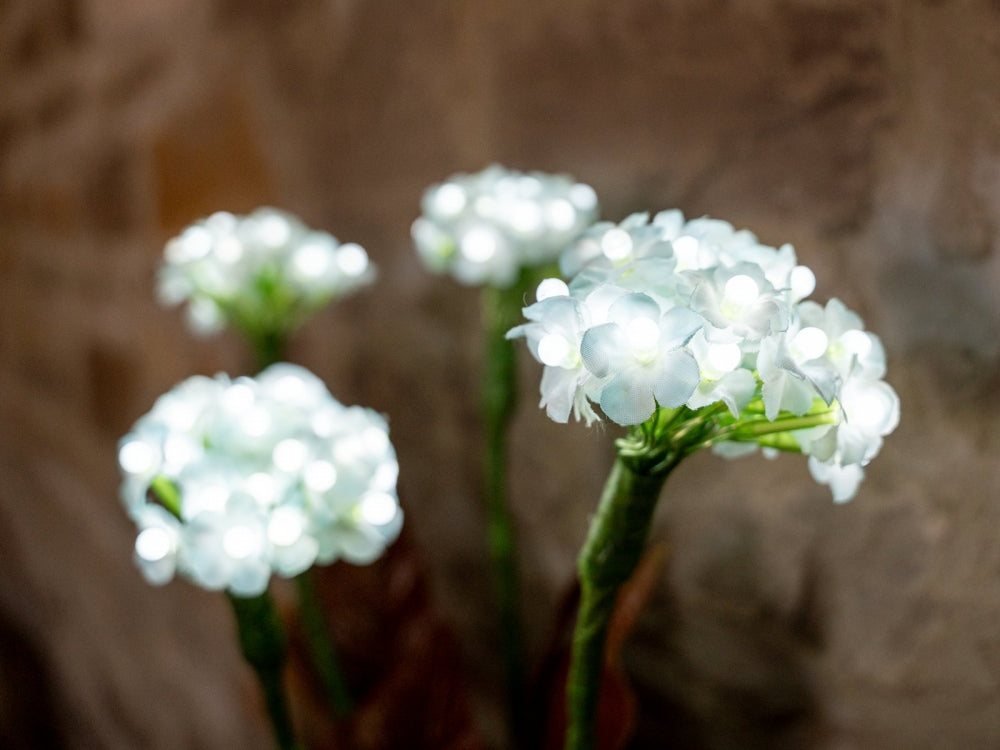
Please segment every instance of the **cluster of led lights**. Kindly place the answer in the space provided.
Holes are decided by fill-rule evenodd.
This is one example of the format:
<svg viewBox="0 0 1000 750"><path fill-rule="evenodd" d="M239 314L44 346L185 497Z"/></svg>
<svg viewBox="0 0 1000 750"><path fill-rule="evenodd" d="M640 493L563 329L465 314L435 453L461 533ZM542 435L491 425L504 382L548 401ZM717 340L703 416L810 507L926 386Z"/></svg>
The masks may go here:
<svg viewBox="0 0 1000 750"><path fill-rule="evenodd" d="M553 262L561 250L596 220L598 208L597 195L591 187L564 176L516 172L494 166L475 174L459 174L427 190L422 200L422 215L412 225L412 234L417 250L427 266L434 272L451 274L460 282L471 285L486 283L501 287L511 286L517 279L521 270Z"/></svg>
<svg viewBox="0 0 1000 750"><path fill-rule="evenodd" d="M226 589L242 597L263 593L272 573L287 577L338 559L360 564L374 561L398 534L403 520L396 493L398 466L384 418L368 409L340 405L313 374L295 365L277 364L253 378L191 377L163 396L120 442L118 458L123 475L122 499L139 529L134 555L147 581L158 584L171 580L177 571L207 589Z"/></svg>
<svg viewBox="0 0 1000 750"><path fill-rule="evenodd" d="M565 423L571 414L590 422L599 418L595 404L606 417L625 426L647 422L659 408L701 410L718 424L710 442L721 454L738 455L759 446L796 450L808 454L813 477L829 486L838 502L852 498L863 476L863 468L880 450L883 437L897 427L899 398L885 380L885 354L878 337L865 330L861 319L834 298L825 307L807 299L816 282L810 269L798 264L791 245L774 248L761 244L753 234L709 217L687 221L678 210L655 215L635 214L619 224L598 222L560 256L560 266L570 283L551 277L537 286L536 303L523 310L528 321L507 335L525 338L534 356L545 366L541 383L541 404L552 419ZM775 430L771 425L788 425L788 431Z"/></svg>
<svg viewBox="0 0 1000 750"><path fill-rule="evenodd" d="M245 217L221 211L189 226L167 243L158 282L160 300L169 306L186 302L189 324L196 332L207 333L219 330L229 323L245 331L290 330L330 301L372 281L374 270L364 249L356 243L341 244L328 233L310 229L293 215L271 208L262 208Z"/></svg>

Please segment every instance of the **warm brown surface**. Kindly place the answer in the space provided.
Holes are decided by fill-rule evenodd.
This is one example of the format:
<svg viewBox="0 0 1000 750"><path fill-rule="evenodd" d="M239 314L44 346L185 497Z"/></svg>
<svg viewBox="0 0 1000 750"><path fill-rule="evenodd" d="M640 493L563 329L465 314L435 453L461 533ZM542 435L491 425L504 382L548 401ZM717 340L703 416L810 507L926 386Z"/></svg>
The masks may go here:
<svg viewBox="0 0 1000 750"><path fill-rule="evenodd" d="M164 240L186 223L219 208L240 212L271 202L368 249L382 272L378 286L323 313L296 340L292 355L323 377L341 401L371 405L391 416L410 540L441 622L456 631L464 664L472 702L482 736L498 738L501 676L488 594L477 478L478 296L421 270L407 236L423 187L457 170L477 170L489 163L570 173L595 185L609 217L670 207L727 218L775 244L790 240L819 277L818 298L838 295L884 338L904 415L853 504L835 508L796 457L726 463L698 456L671 479L656 533L670 542L670 563L623 656L640 697L638 747L728 748L990 748L1000 745L1000 409L1000 5L986 0L504 0L368 0L6 0L0 14L0 746L83 748L267 748L253 684L239 663L224 600L179 582L155 591L142 584L129 559L133 531L116 501L115 441L162 391L191 373L244 370L243 350L230 338L196 342L152 297L152 277ZM609 459L611 434L549 423L535 407L538 369L524 357L523 406L515 422L512 467L525 570L525 611L533 656L540 656Z"/></svg>

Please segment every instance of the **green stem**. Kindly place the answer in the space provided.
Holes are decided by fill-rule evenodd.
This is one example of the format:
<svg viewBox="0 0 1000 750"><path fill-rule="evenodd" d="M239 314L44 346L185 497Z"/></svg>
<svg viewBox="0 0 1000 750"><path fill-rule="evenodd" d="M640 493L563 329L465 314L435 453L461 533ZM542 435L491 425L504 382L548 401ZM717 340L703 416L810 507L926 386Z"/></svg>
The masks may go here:
<svg viewBox="0 0 1000 750"><path fill-rule="evenodd" d="M336 717L342 719L349 715L353 708L353 702L349 688L342 672L324 614L312 568L295 577L296 581L303 629L313 662L324 687Z"/></svg>
<svg viewBox="0 0 1000 750"><path fill-rule="evenodd" d="M516 405L516 350L513 342L506 338L506 332L520 320L525 281L523 276L521 282L509 288L486 287L482 294L485 341L484 377L481 396L485 436L484 469L484 491L487 516L489 550L502 632L508 703L512 735L519 744L524 730L524 662L518 599L518 572L516 558L516 534L507 496L506 476L507 466L507 430Z"/></svg>
<svg viewBox="0 0 1000 750"><path fill-rule="evenodd" d="M631 576L642 556L659 495L667 476L685 454L676 451L653 473L643 473L631 461L618 457L606 482L597 512L578 560L581 597L573 639L567 690L567 722L566 750L595 750L597 741L597 713L605 661L605 643L618 591Z"/></svg>
<svg viewBox="0 0 1000 750"><path fill-rule="evenodd" d="M287 342L287 336L283 331L275 330L262 330L246 333L247 337L250 341L254 354L258 373L271 365L284 360L286 356Z"/></svg>
<svg viewBox="0 0 1000 750"><path fill-rule="evenodd" d="M301 746L296 743L283 685L283 677L286 649L286 642L280 619L270 595L266 591L259 596L246 598L228 595L236 618L239 640L245 660L254 668L264 694L266 704L278 750L299 750Z"/></svg>
<svg viewBox="0 0 1000 750"><path fill-rule="evenodd" d="M321 680L335 716L341 719L349 715L353 709L353 701L343 673L317 591L312 571L308 570L296 577L298 600L303 630L312 663ZM246 333L253 350L259 372L272 365L284 360L288 342L286 334L276 328Z"/></svg>

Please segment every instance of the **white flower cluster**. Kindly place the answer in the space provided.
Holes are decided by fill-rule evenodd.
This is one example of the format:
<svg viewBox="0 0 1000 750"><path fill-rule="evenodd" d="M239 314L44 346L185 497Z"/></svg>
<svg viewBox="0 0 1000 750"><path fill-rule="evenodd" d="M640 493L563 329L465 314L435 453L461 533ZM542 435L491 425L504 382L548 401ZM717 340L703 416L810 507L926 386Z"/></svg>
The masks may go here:
<svg viewBox="0 0 1000 750"><path fill-rule="evenodd" d="M241 597L263 593L272 572L285 577L297 575L316 563L326 564L341 558L360 565L375 560L398 534L403 520L396 493L398 466L385 419L367 408L343 406L332 397L319 379L301 367L283 363L271 366L255 378L191 377L163 396L120 442L118 458L123 475L122 499L139 529L134 554L143 574L151 583L166 583L178 571L206 589L227 589Z"/></svg>
<svg viewBox="0 0 1000 750"><path fill-rule="evenodd" d="M509 287L516 281L522 268L553 262L561 250L596 219L598 208L597 195L590 186L563 176L511 171L493 165L478 174L460 174L426 190L422 202L423 215L412 224L412 234L417 250L430 270L439 273L450 273L460 282L470 285L487 283L499 287Z"/></svg>
<svg viewBox="0 0 1000 750"><path fill-rule="evenodd" d="M813 477L830 486L836 501L848 500L855 494L866 464L881 450L882 438L896 427L899 417L898 396L885 381L885 353L878 337L864 330L861 319L834 298L825 307L806 299L816 284L811 270L798 264L792 246L766 247L749 231L737 231L727 222L706 218L686 221L679 211L665 211L653 217L637 213L619 224L597 223L563 254L560 267L571 283L549 278L539 285L536 303L523 310L529 322L510 331L508 337L524 337L534 357L545 365L541 383L541 404L552 419L565 423L571 412L589 422L597 418L592 402L613 422L632 426L650 419L657 407L711 409L729 429L717 431L720 452L740 453L731 438L767 446L786 423L795 448L809 455Z"/></svg>
<svg viewBox="0 0 1000 750"><path fill-rule="evenodd" d="M333 299L373 281L374 270L364 249L356 243L341 244L328 233L312 230L292 215L272 208L262 208L245 217L221 211L189 226L167 243L158 279L158 294L164 304L173 305L188 301L187 314L192 329L200 333L216 332L229 323L247 332L286 332L301 323L307 316Z"/></svg>

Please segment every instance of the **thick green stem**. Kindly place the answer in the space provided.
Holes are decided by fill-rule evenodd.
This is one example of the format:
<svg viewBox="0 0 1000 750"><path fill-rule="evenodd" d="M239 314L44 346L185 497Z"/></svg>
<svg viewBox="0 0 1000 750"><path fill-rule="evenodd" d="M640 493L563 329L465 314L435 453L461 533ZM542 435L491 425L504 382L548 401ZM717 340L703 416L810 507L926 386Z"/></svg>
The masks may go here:
<svg viewBox="0 0 1000 750"><path fill-rule="evenodd" d="M655 473L645 473L632 462L618 457L606 482L596 516L592 521L587 539L578 559L581 599L573 638L570 669L567 687L567 722L566 750L595 750L597 741L597 713L605 661L605 642L618 591L633 573L643 553L659 495L667 476L683 456L679 453L659 464Z"/></svg>
<svg viewBox="0 0 1000 750"><path fill-rule="evenodd" d="M247 598L228 595L236 618L239 640L245 660L254 668L263 691L278 750L299 750L300 746L296 742L283 685L283 678L286 650L286 642L280 619L270 595L266 591L259 596Z"/></svg>
<svg viewBox="0 0 1000 750"><path fill-rule="evenodd" d="M506 477L507 463L507 430L516 405L516 350L512 341L506 339L506 332L518 322L523 301L523 283L509 288L486 287L483 292L483 319L485 338L484 377L481 396L485 436L484 469L484 491L487 515L489 549L493 571L495 592L500 612L509 709L513 738L520 742L524 726L524 679L523 650L518 602L518 571L516 559L516 535L507 497Z"/></svg>
<svg viewBox="0 0 1000 750"><path fill-rule="evenodd" d="M350 714L353 708L353 702L350 691L342 672L323 611L312 568L296 576L302 626L314 665L318 673L334 712L337 718L344 718Z"/></svg>

